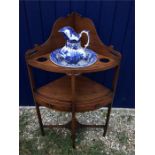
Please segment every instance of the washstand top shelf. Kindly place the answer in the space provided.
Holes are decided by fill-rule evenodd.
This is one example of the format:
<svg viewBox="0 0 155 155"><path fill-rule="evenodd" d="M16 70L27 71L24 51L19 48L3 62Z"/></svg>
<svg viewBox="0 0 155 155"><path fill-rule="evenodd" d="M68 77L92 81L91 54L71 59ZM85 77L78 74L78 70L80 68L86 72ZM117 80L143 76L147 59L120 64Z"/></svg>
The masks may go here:
<svg viewBox="0 0 155 155"><path fill-rule="evenodd" d="M113 68L119 65L121 58L121 54L117 51L113 49L113 46L107 46L103 44L99 37L97 33L94 25L92 21L88 18L81 17L80 15L76 13L71 13L73 14L70 14L66 17L62 17L57 20L53 26L52 31L49 37L46 42L40 45L36 45L33 49L28 50L26 53L26 58L27 64L28 64L33 67L41 69L46 71L53 72L71 74L77 74L94 72L103 71L108 69ZM80 32L81 30L86 29L90 31L90 44L89 48L96 52L97 54L97 59L96 63L90 66L86 67L78 68L74 69L74 68L61 67L54 64L50 59L50 53L54 50L61 47L65 44L65 41L63 37L58 31L62 26L69 26L73 27L76 31L76 32ZM82 36L81 40L81 44L84 45L86 42L86 36Z"/></svg>

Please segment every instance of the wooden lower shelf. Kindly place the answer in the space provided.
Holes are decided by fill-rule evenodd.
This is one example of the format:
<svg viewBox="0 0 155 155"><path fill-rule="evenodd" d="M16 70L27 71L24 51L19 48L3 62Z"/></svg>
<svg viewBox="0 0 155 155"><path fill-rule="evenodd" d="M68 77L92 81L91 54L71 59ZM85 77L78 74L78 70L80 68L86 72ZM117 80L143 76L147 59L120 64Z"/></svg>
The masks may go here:
<svg viewBox="0 0 155 155"><path fill-rule="evenodd" d="M109 89L98 83L83 76L77 76L76 79L75 83L76 87L76 102L74 103L76 108L76 112L82 112L87 111L94 110L112 103L112 91ZM71 93L71 80L69 76L65 76L56 80L55 81L43 86L38 89L37 90L34 95L35 95L36 102L40 105L42 105L56 110L65 111L71 111L72 98Z"/></svg>

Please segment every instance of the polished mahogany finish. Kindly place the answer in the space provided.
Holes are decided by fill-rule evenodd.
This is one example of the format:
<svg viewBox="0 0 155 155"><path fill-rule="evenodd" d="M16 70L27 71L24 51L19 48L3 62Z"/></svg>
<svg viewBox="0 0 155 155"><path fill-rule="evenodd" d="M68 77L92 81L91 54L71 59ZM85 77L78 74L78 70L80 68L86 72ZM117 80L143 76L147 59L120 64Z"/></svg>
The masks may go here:
<svg viewBox="0 0 155 155"><path fill-rule="evenodd" d="M97 83L96 82L82 76L77 76L76 79L75 90L76 100L74 104L75 104L76 108L76 112L81 112L93 110L107 105L108 104L112 102L112 91L109 89ZM55 81L43 86L36 91L35 94L36 101L41 105L55 109L60 111L64 111L71 112L72 106L72 98L71 81L71 77L69 76L65 76L56 80Z"/></svg>
<svg viewBox="0 0 155 155"><path fill-rule="evenodd" d="M119 72L119 67L121 59L121 55L118 51L114 50L112 46L108 46L104 45L98 36L95 27L93 23L90 19L82 17L78 13L73 13L65 17L59 18L55 23L53 27L50 35L46 42L41 45L35 45L34 48L27 51L25 56L29 75L30 82L34 100L36 105L36 109L41 130L42 135L44 135L44 127L66 127L70 129L72 133L73 147L75 147L75 143L76 131L78 127L100 127L104 128L104 137L106 133L110 116L111 108L116 88L117 81ZM81 30L85 29L90 31L90 44L89 48L95 51L97 54L98 59L96 63L88 67L80 68L67 68L58 66L51 62L49 58L51 51L52 51L63 46L65 42L62 35L58 33L58 29L65 26L70 26L74 28L78 34ZM43 106L57 110L61 111L70 112L72 113L72 121L64 125L54 125L46 126L48 125L43 125L39 109L39 106ZM88 125L80 124L76 118L76 112L82 112L94 110L105 106L109 107L107 115L106 124L97 126L98 125ZM67 75L43 86L37 89L36 89L32 71L32 67L51 72L62 73ZM115 74L112 83L112 88L107 88L102 85L81 75L84 73L91 73L100 71L104 71L111 68L115 68ZM81 41L83 46L87 40L86 36L82 36Z"/></svg>

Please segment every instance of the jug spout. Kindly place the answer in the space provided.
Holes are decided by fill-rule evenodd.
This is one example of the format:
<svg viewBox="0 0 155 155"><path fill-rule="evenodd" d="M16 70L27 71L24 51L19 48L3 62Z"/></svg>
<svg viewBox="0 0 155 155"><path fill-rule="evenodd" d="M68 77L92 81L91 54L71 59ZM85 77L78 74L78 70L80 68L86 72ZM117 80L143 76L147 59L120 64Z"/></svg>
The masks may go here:
<svg viewBox="0 0 155 155"><path fill-rule="evenodd" d="M71 41L79 41L80 37L79 34L76 33L73 28L69 26L66 26L64 27L58 30L60 31L57 31L63 33L64 36L66 40Z"/></svg>

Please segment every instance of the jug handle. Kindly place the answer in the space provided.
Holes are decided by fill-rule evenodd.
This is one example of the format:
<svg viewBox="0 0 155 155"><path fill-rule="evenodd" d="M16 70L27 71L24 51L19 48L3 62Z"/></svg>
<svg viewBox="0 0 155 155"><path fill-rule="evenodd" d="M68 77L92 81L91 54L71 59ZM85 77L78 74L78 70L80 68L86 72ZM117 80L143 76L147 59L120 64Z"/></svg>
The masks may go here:
<svg viewBox="0 0 155 155"><path fill-rule="evenodd" d="M86 45L85 43L84 48L88 47L89 45L90 40L89 31L87 31L83 30L82 32L81 30L80 37L81 39L82 34L86 33L84 34L86 34L88 39Z"/></svg>

